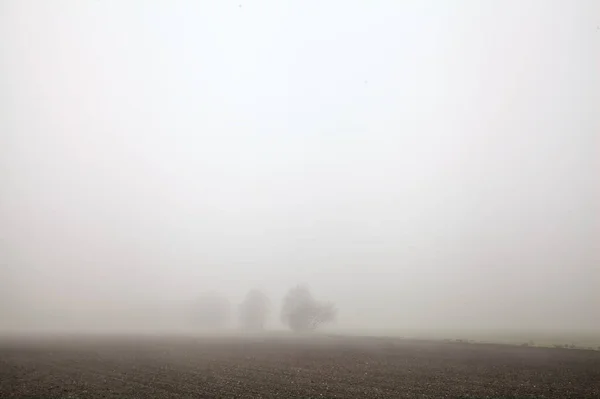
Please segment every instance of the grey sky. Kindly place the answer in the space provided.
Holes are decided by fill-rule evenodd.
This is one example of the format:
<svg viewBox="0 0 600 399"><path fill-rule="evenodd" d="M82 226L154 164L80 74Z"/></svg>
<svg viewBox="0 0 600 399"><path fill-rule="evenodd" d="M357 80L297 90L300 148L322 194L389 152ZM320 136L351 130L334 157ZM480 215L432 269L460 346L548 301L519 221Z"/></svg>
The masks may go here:
<svg viewBox="0 0 600 399"><path fill-rule="evenodd" d="M260 287L277 301L291 284L308 282L316 294L338 302L341 326L457 325L600 328L600 274L598 170L600 123L600 3L596 1L217 1L14 1L0 4L0 278L5 302L23 309L105 308L121 301L185 300L206 289L219 289L235 301L249 288Z"/></svg>

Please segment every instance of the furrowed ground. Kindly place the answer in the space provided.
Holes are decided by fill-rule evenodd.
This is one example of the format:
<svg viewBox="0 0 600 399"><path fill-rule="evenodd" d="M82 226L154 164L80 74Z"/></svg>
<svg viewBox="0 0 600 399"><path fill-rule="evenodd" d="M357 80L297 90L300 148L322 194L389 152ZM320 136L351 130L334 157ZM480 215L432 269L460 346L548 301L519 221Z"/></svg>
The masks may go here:
<svg viewBox="0 0 600 399"><path fill-rule="evenodd" d="M81 337L0 340L0 398L269 398L274 397L385 398L526 397L555 398L600 398L600 351L405 340L389 338L311 337L195 337Z"/></svg>

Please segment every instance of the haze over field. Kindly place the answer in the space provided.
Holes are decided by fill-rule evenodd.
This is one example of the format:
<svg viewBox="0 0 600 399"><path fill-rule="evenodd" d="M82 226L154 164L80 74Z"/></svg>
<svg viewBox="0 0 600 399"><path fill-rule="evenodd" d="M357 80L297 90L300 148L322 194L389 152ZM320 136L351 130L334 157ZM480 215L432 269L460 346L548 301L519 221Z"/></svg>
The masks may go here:
<svg viewBox="0 0 600 399"><path fill-rule="evenodd" d="M335 302L339 310L336 329L480 328L600 330L600 186L600 3L596 1L405 1L343 2L219 1L135 2L14 0L0 6L0 329L128 324L140 314L145 328L175 325L185 303L207 290L220 292L236 305L252 287L265 291L276 306L269 325L277 327L280 300L291 286L307 282L317 297Z"/></svg>

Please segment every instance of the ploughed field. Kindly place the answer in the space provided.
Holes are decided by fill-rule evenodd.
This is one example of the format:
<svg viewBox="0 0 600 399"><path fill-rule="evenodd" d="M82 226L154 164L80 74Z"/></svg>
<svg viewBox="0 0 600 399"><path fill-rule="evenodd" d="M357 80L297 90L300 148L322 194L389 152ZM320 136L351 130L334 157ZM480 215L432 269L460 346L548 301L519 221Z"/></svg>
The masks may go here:
<svg viewBox="0 0 600 399"><path fill-rule="evenodd" d="M404 398L509 397L572 398L600 398L600 351L423 341L383 338L319 336L307 337L277 336L215 337L103 336L5 339L0 340L0 398L288 398L292 397L337 398Z"/></svg>

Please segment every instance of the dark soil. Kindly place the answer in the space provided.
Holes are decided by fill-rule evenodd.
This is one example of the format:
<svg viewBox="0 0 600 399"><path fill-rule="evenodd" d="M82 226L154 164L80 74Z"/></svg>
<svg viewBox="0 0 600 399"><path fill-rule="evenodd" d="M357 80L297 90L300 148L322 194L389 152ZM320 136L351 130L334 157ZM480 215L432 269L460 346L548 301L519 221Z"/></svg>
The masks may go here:
<svg viewBox="0 0 600 399"><path fill-rule="evenodd" d="M88 337L0 340L0 398L289 398L293 397L358 398L441 398L476 397L600 398L600 352L596 351L459 343L415 341L385 338L311 337L300 338L278 337L175 338L171 337Z"/></svg>

